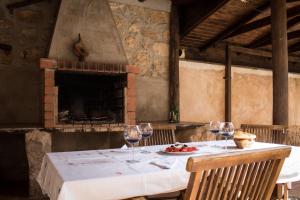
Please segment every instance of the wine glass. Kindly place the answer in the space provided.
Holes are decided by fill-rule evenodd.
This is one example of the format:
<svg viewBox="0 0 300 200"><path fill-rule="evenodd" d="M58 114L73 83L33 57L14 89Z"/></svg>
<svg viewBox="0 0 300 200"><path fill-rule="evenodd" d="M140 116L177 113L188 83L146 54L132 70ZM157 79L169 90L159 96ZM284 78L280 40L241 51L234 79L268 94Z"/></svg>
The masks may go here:
<svg viewBox="0 0 300 200"><path fill-rule="evenodd" d="M142 138L142 133L139 127L140 126L134 125L128 125L125 129L124 134L124 138L131 146L132 156L132 160L127 160L127 162L132 163L138 162L138 160L135 160L134 157L134 145L139 143L139 142Z"/></svg>
<svg viewBox="0 0 300 200"><path fill-rule="evenodd" d="M220 123L221 125L220 121L210 121L209 128L210 132L216 135L220 132Z"/></svg>
<svg viewBox="0 0 300 200"><path fill-rule="evenodd" d="M153 133L153 129L150 123L143 123L139 124L139 127L142 133L142 139L144 142L144 146L147 146L147 140ZM146 153L150 153L149 151L145 150L145 147L143 147L143 151L141 152Z"/></svg>
<svg viewBox="0 0 300 200"><path fill-rule="evenodd" d="M227 152L227 141L229 137L233 135L234 131L234 127L232 122L222 122L220 125L220 134L224 137L225 137L226 140L225 149Z"/></svg>
<svg viewBox="0 0 300 200"><path fill-rule="evenodd" d="M153 129L150 123L141 123L139 126L142 133L142 138L144 141L146 147L147 144L147 140L153 133Z"/></svg>

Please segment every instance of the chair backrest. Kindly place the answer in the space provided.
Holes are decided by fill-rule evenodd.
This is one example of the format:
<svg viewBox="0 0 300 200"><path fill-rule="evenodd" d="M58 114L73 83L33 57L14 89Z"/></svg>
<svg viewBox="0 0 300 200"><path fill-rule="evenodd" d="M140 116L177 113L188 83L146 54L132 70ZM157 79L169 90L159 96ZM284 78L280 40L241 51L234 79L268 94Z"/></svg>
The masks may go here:
<svg viewBox="0 0 300 200"><path fill-rule="evenodd" d="M149 138L147 139L146 144L143 140L141 143L142 146L148 145L146 146L155 145L172 144L176 143L175 132L176 126L167 124L168 125L157 125L153 124L153 135Z"/></svg>
<svg viewBox="0 0 300 200"><path fill-rule="evenodd" d="M289 126L287 130L287 139L286 144L296 146L300 146L300 126Z"/></svg>
<svg viewBox="0 0 300 200"><path fill-rule="evenodd" d="M246 151L231 153L206 156L193 157L189 158L186 169L191 173L187 189L184 198L186 200L230 200L234 199L243 200L251 200L255 199L264 200L270 199L273 190L285 159L290 154L291 148L287 146L256 150Z"/></svg>
<svg viewBox="0 0 300 200"><path fill-rule="evenodd" d="M243 131L255 134L257 138L256 137L256 141L261 142L273 143L282 144L286 144L287 142L287 130L286 132L287 127L282 125L258 125L242 124L240 128L244 130Z"/></svg>

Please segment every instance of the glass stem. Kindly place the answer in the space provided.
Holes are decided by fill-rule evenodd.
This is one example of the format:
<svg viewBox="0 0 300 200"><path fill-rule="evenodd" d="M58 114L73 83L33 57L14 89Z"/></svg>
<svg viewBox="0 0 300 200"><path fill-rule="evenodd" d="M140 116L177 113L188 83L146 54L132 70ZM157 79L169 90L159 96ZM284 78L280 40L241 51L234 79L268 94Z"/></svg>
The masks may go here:
<svg viewBox="0 0 300 200"><path fill-rule="evenodd" d="M225 137L226 142L225 149L227 152L227 143L228 137Z"/></svg>
<svg viewBox="0 0 300 200"><path fill-rule="evenodd" d="M131 145L132 155L132 161L134 161L134 144Z"/></svg>

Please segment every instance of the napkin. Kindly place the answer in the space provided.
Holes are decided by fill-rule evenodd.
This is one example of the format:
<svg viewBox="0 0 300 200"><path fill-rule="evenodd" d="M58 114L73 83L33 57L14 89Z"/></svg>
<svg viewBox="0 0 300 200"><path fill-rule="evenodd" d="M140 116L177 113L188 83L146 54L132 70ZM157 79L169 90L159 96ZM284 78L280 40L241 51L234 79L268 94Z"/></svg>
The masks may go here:
<svg viewBox="0 0 300 200"><path fill-rule="evenodd" d="M177 159L171 158L158 158L160 159L155 159L150 162L149 164L154 165L162 169L171 169L176 165L177 161Z"/></svg>

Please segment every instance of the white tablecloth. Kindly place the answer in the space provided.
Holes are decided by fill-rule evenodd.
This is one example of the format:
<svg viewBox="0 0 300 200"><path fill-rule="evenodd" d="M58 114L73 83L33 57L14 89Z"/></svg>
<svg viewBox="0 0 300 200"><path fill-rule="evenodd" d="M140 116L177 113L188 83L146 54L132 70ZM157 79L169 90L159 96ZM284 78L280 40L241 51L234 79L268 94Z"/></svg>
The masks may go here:
<svg viewBox="0 0 300 200"><path fill-rule="evenodd" d="M188 182L189 176L185 169L187 160L190 155L181 156L169 155L159 152L166 146L151 146L146 149L148 153L140 149L135 150L135 158L139 160L139 163L130 164L125 161L131 158L131 154L130 150L113 149L103 150L51 153L46 154L38 177L38 181L44 193L48 195L51 200L108 200L129 198L131 197L157 194L181 190L186 188ZM300 147L292 147L292 152L289 158L286 160L277 183L283 183L296 181L300 180L300 163L298 159L300 155ZM194 145L199 146L199 152L193 156L219 153L224 152L224 141L211 141L207 142L190 143ZM250 149L258 149L279 146L275 144L259 143L255 143ZM229 147L228 151L243 151L235 148L233 141L228 141ZM163 164L168 162L170 169L164 169L154 164Z"/></svg>

